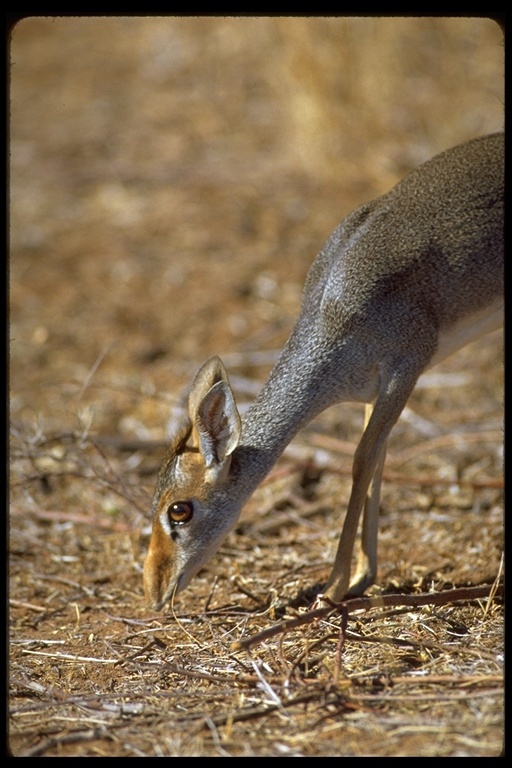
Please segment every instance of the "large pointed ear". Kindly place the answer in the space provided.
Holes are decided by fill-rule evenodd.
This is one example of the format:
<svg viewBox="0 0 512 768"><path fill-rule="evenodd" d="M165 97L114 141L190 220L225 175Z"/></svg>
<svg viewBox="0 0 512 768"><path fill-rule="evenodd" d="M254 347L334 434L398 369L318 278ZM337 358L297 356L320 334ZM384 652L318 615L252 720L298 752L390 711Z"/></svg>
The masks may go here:
<svg viewBox="0 0 512 768"><path fill-rule="evenodd" d="M197 442L207 468L220 464L233 452L239 441L241 430L241 421L225 369L219 357L213 357L204 364L195 377L189 397L189 410Z"/></svg>

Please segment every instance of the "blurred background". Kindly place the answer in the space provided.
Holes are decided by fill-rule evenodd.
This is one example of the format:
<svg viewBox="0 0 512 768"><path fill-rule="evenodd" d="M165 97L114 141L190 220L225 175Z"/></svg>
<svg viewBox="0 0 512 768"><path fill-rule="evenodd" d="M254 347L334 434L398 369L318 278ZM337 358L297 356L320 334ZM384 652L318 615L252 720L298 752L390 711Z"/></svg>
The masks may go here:
<svg viewBox="0 0 512 768"><path fill-rule="evenodd" d="M330 232L355 206L386 191L409 170L445 148L480 134L501 130L503 122L503 43L501 30L492 20L476 18L116 18L26 18L14 28L11 41L10 168L10 300L11 418L31 421L43 419L46 427L76 426L78 416L91 422L93 430L160 435L171 394L177 392L203 358L218 352L239 372L263 378L275 354L289 334L298 310L303 281L310 263Z"/></svg>

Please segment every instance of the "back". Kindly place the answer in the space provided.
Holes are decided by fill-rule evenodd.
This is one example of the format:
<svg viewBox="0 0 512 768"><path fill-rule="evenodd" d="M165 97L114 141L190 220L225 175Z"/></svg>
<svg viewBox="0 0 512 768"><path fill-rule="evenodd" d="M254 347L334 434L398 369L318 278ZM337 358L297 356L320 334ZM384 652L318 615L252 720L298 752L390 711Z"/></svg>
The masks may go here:
<svg viewBox="0 0 512 768"><path fill-rule="evenodd" d="M497 299L503 291L504 134L493 134L466 143L442 153L412 172L388 193L356 210L345 219L329 239L310 270L304 292L304 308L317 306L325 322L345 332L347 321L362 313L367 320L374 313L377 324L383 312L405 305L427 313L440 329L448 327Z"/></svg>

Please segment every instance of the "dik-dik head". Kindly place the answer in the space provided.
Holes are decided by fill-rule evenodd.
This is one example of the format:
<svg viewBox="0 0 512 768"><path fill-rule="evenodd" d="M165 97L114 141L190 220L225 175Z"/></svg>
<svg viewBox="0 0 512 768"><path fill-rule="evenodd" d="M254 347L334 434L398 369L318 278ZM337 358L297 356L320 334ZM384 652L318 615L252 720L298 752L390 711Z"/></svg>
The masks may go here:
<svg viewBox="0 0 512 768"><path fill-rule="evenodd" d="M225 487L228 480L232 454L238 443L241 430L241 422L224 366L218 357L214 357L206 362L195 377L189 397L189 418L172 440L159 474L153 504L153 518L151 539L144 567L144 586L147 604L159 611L167 601L184 588L218 548L237 519L240 506L230 499Z"/></svg>

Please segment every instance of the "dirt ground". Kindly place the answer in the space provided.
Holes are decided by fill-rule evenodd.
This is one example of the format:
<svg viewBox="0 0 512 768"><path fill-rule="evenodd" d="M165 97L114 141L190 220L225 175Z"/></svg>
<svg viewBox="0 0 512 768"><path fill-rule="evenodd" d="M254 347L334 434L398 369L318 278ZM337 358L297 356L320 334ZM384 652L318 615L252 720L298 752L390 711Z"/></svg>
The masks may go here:
<svg viewBox="0 0 512 768"><path fill-rule="evenodd" d="M503 119L503 44L501 28L488 19L368 18L112 18L29 18L14 27L11 42L10 209L10 454L8 749L17 756L497 756L503 745L503 609L500 597L434 606L375 609L350 615L343 644L337 615L238 652L230 644L301 612L329 573L350 487L351 460L361 430L362 406L346 403L324 413L299 435L248 504L238 526L173 607L156 614L144 605L141 571L149 539L151 494L167 437L185 388L200 363L213 353L223 356L242 408L254 397L292 328L307 268L329 233L352 208L386 191L408 171L437 152L474 136L501 130ZM378 585L384 592L414 594L497 581L503 546L503 337L496 333L468 347L422 377L390 440L382 498Z"/></svg>

